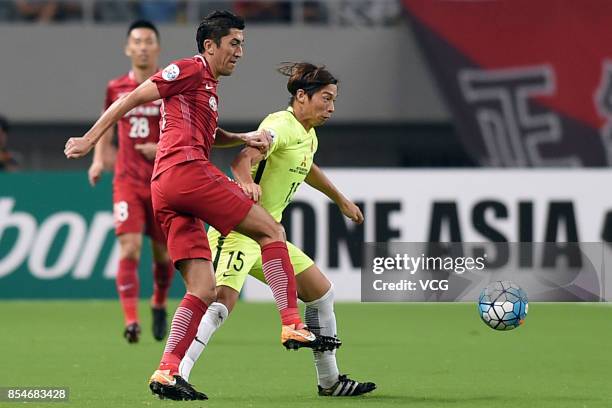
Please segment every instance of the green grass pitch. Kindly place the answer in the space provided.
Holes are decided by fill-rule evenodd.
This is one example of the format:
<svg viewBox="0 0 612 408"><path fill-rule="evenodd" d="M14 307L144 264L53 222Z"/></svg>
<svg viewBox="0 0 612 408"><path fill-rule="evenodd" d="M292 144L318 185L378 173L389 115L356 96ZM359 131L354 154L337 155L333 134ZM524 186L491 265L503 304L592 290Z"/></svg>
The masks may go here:
<svg viewBox="0 0 612 408"><path fill-rule="evenodd" d="M66 403L15 403L0 402L0 406L49 407L264 407L450 407L454 408L529 407L541 408L580 407L612 407L612 308L601 304L561 304L531 303L525 326L510 332L494 332L478 319L475 304L337 304L339 335L345 343L338 353L339 369L357 379L377 382L378 390L365 397L331 399L317 396L315 375L310 350L290 352L280 347L278 317L272 303L240 303L231 317L216 335L193 372L191 381L211 399L204 402L160 401L150 394L146 382L159 360L163 345L154 341L150 333L150 317L145 303L140 304L144 332L140 344L130 346L121 338L122 326L118 302L105 301L29 302L0 302L1 337L0 386L69 386L71 400Z"/></svg>

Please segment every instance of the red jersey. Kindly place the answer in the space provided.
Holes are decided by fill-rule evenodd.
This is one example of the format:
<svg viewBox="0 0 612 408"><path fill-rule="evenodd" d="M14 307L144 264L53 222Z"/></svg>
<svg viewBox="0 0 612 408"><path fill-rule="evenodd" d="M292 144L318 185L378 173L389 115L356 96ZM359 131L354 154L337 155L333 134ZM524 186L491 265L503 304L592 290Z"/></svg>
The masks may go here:
<svg viewBox="0 0 612 408"><path fill-rule="evenodd" d="M153 174L153 179L169 168L183 162L194 160L203 160L208 161L211 149L214 142L218 119L218 97L216 91L218 82L213 76L208 64L201 55L197 55L192 58L181 59L170 64L163 70L154 75L151 79L156 85L162 98L162 119L161 132Z"/></svg>
<svg viewBox="0 0 612 408"><path fill-rule="evenodd" d="M149 185L153 169L153 162L148 160L133 147L138 144L149 143L157 143L159 139L160 105L162 101L158 100L135 108L122 117L118 123L118 143L119 147L115 165L115 180L127 181ZM108 82L105 103L105 110L115 101L133 90L140 85L135 79L132 71Z"/></svg>

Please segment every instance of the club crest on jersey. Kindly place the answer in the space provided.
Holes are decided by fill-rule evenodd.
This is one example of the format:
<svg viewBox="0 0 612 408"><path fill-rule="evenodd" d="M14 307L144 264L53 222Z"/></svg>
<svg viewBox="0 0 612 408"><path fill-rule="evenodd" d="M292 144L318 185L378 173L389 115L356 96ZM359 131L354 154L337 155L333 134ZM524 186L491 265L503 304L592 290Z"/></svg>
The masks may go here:
<svg viewBox="0 0 612 408"><path fill-rule="evenodd" d="M217 110L217 102L214 96L211 96L209 100L209 105L212 110L216 112Z"/></svg>
<svg viewBox="0 0 612 408"><path fill-rule="evenodd" d="M162 78L167 81L172 81L176 79L179 75L180 71L179 67L175 64L169 64L162 72Z"/></svg>

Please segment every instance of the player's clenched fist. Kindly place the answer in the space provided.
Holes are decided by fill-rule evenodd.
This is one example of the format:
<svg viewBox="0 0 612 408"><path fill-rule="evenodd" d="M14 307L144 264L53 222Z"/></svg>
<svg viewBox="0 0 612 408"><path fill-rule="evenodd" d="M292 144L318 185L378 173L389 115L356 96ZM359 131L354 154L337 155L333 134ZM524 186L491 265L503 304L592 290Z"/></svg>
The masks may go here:
<svg viewBox="0 0 612 408"><path fill-rule="evenodd" d="M364 217L359 207L355 204L349 200L345 200L338 205L340 209L343 214L354 222L360 224L364 222Z"/></svg>
<svg viewBox="0 0 612 408"><path fill-rule="evenodd" d="M266 153L268 150L273 140L273 134L271 130L265 129L261 129L259 130L246 133L245 142L246 145L259 149L261 152Z"/></svg>
<svg viewBox="0 0 612 408"><path fill-rule="evenodd" d="M262 195L262 191L260 186L258 184L254 183L249 183L241 185L241 187L245 194L251 198L254 202L259 202L260 199Z"/></svg>
<svg viewBox="0 0 612 408"><path fill-rule="evenodd" d="M70 159L83 157L92 149L94 145L90 141L84 137L79 137L77 138L70 138L66 143L64 151L66 157Z"/></svg>

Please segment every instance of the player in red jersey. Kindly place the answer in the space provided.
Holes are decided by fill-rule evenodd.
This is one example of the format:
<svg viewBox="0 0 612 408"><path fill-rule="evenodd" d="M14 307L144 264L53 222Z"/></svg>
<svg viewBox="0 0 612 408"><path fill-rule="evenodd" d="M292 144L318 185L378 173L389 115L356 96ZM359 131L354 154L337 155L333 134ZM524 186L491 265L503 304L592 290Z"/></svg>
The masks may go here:
<svg viewBox="0 0 612 408"><path fill-rule="evenodd" d="M162 130L153 172L151 189L155 215L166 235L169 254L185 281L187 292L173 318L169 336L160 365L149 381L150 389L159 396L178 400L207 398L178 375L178 365L195 336L198 325L209 304L216 299L214 274L210 250L202 221L207 222L225 235L234 229L258 242L261 247L264 275L272 290L282 320L281 341L286 347L308 347L318 350L330 350L339 346L339 342L334 338L315 335L305 328L299 315L294 272L289 257L282 226L244 194L241 188L209 162L209 153L213 144L233 144L248 137L223 131L217 127L218 115L218 99L216 91L219 77L231 75L242 54L244 21L230 12L216 12L210 14L199 25L196 37L199 54L194 57L176 61L146 81L130 94L114 103L82 138L69 138L64 149L67 158L77 158L86 155L105 132L125 114L136 106L162 98ZM268 138L269 132L262 130L255 133L255 137Z"/></svg>
<svg viewBox="0 0 612 408"><path fill-rule="evenodd" d="M141 331L138 316L139 283L138 267L143 239L142 232L150 237L153 257L154 290L151 302L154 338L160 341L165 337L167 329L166 300L174 269L166 248L163 232L154 218L151 200L150 183L159 134L159 127L161 99L141 105L131 110L120 119L117 126L118 140L118 152L116 156L112 142L115 133L112 128L106 132L96 146L92 163L88 173L90 183L93 187L98 181L104 168L109 167L114 160L113 203L116 233L120 247L120 257L116 280L116 285L123 311L125 324L124 336L130 344L138 342ZM160 50L158 30L151 22L142 20L133 22L128 29L125 55L131 59L131 72L109 81L106 92L105 109L118 99L128 94L156 72Z"/></svg>

